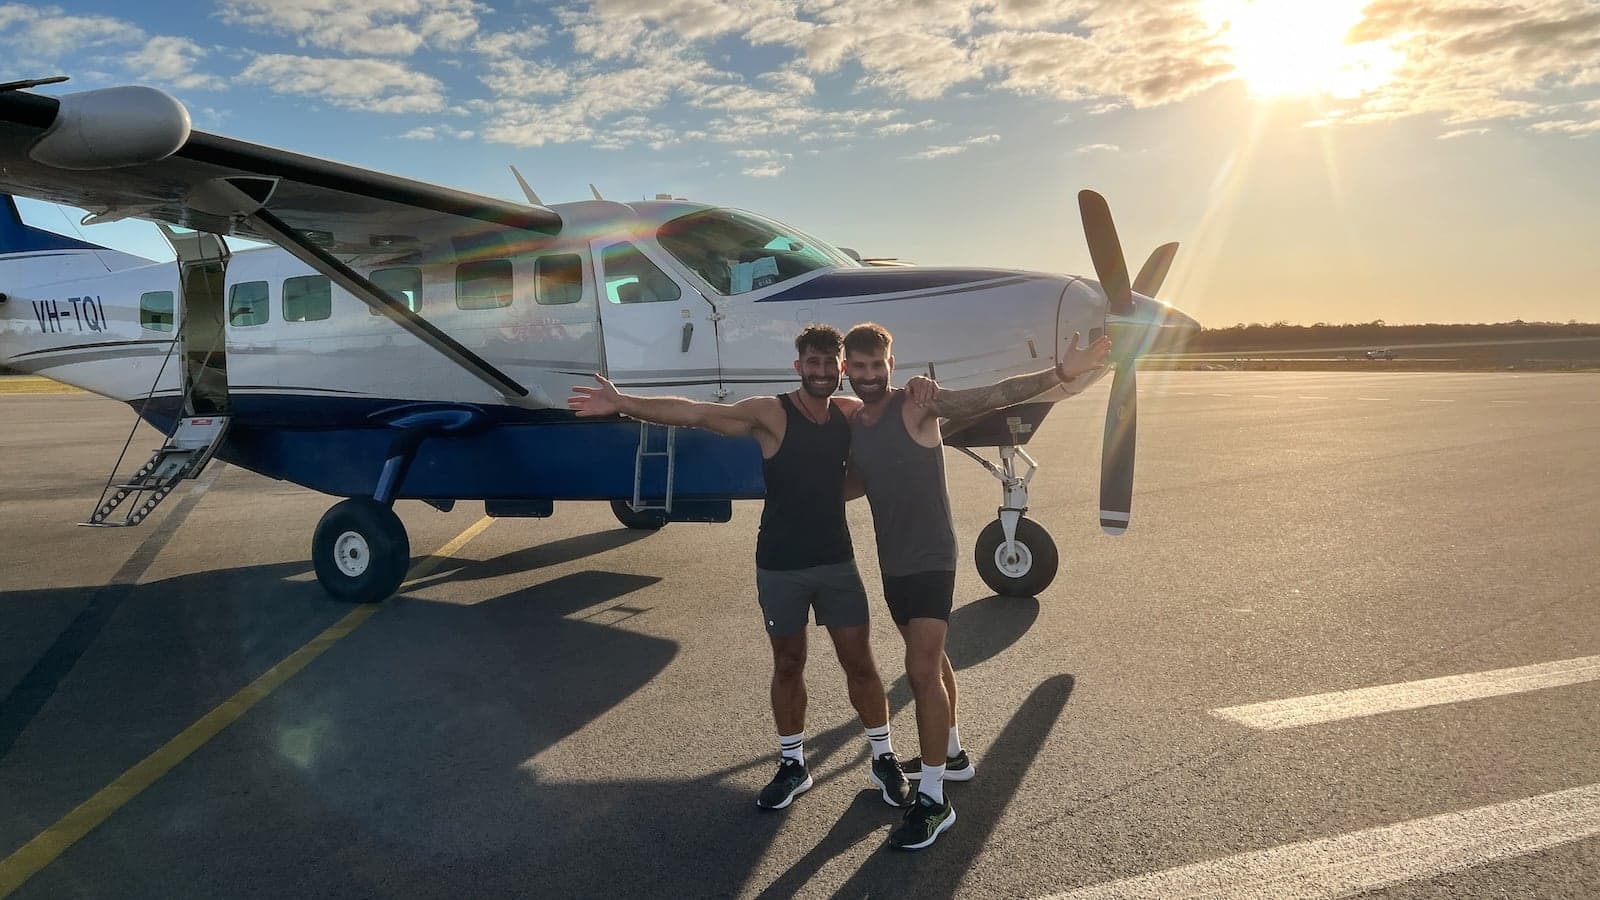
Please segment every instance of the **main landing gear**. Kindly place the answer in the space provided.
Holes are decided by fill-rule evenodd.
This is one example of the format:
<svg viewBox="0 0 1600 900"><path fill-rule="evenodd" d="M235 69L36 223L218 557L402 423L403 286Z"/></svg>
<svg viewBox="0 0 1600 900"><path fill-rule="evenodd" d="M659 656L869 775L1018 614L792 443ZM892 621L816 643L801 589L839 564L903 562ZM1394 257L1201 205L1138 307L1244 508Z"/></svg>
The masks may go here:
<svg viewBox="0 0 1600 900"><path fill-rule="evenodd" d="M997 519L985 527L978 537L975 548L975 564L983 581L999 596L1033 597L1044 591L1054 580L1059 566L1059 556L1054 541L1043 527L1023 515L1027 512L1028 485L1038 465L1020 446L999 446L1001 464L997 466L965 447L956 448L982 465L1002 483L1003 498ZM1018 456L1026 465L1026 471L1020 476L1016 472Z"/></svg>

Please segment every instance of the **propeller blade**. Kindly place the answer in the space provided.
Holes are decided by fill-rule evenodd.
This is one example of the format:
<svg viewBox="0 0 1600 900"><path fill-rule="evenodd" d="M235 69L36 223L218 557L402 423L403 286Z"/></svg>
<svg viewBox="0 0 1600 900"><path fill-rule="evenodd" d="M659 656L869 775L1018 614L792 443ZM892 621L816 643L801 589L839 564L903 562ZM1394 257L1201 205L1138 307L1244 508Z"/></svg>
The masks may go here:
<svg viewBox="0 0 1600 900"><path fill-rule="evenodd" d="M1124 257L1108 205L1102 196L1092 190L1082 190L1078 195L1081 215L1087 242L1097 276L1107 297L1109 312L1118 315L1129 315L1134 311L1129 277Z"/></svg>
<svg viewBox="0 0 1600 900"><path fill-rule="evenodd" d="M53 76L42 78L22 80L0 83L0 93L27 89L40 86L65 82L69 80L69 76Z"/></svg>
<svg viewBox="0 0 1600 900"><path fill-rule="evenodd" d="M1133 285L1133 291L1151 298L1156 296L1170 269L1179 246L1178 242L1170 242L1159 247L1151 254L1135 279Z"/></svg>
<svg viewBox="0 0 1600 900"><path fill-rule="evenodd" d="M1129 527L1135 458L1137 401L1136 364L1132 358L1123 360L1116 368L1108 404L1103 447L1101 487L1101 524L1106 533L1116 536L1124 533Z"/></svg>
<svg viewBox="0 0 1600 900"><path fill-rule="evenodd" d="M542 201L524 178L515 165L511 165L510 169L521 189L531 205L538 206L544 206Z"/></svg>

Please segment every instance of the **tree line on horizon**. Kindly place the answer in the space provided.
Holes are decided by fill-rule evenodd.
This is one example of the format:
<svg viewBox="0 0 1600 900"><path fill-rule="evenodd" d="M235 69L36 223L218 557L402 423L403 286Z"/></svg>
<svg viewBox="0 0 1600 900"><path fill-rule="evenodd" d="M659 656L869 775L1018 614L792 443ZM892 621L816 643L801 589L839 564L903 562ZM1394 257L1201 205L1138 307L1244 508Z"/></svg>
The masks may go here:
<svg viewBox="0 0 1600 900"><path fill-rule="evenodd" d="M1268 349L1440 343L1451 342L1555 339L1564 340L1600 338L1600 323L1582 323L1571 321L1565 323L1512 321L1503 323L1389 325L1381 319L1363 323L1298 325L1281 320L1270 324L1242 323L1224 328L1206 328L1191 338L1186 347L1187 352L1198 353Z"/></svg>

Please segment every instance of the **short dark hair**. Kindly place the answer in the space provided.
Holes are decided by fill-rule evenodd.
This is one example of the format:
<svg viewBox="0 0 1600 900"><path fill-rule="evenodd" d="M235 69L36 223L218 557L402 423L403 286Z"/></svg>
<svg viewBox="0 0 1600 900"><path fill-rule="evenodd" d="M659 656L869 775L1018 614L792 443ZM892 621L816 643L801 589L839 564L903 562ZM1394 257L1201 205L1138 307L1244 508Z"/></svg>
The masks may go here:
<svg viewBox="0 0 1600 900"><path fill-rule="evenodd" d="M806 327L798 336L795 341L797 357L803 357L809 349L836 357L840 355L843 339L837 328L824 324L813 324Z"/></svg>
<svg viewBox="0 0 1600 900"><path fill-rule="evenodd" d="M875 323L868 322L856 325L843 337L843 346L846 354L853 353L874 354L878 353L889 354L892 346L892 337L888 330Z"/></svg>

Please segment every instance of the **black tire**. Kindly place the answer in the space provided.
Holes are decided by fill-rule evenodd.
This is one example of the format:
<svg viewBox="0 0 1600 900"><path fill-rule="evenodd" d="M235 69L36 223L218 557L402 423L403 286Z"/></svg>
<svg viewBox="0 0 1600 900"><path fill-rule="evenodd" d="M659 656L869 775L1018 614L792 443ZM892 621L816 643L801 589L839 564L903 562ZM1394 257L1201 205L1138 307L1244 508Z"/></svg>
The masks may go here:
<svg viewBox="0 0 1600 900"><path fill-rule="evenodd" d="M402 582L410 562L409 540L403 524L393 510L369 498L351 498L338 503L324 514L313 535L313 562L318 581L335 598L355 603L377 603L393 595ZM341 551L346 555L342 563L339 557Z"/></svg>
<svg viewBox="0 0 1600 900"><path fill-rule="evenodd" d="M990 522L980 534L975 544L975 564L983 581L998 595L1016 597L1036 597L1052 583L1058 571L1059 559L1057 548L1046 530L1031 519L1020 518L1016 530L1016 540L1025 552L1020 570L1002 571L996 557L1005 540L1003 528L999 520Z"/></svg>
<svg viewBox="0 0 1600 900"><path fill-rule="evenodd" d="M657 530L667 524L667 518L665 512L658 510L634 511L626 500L611 500L611 508L618 521L627 528L639 530Z"/></svg>

